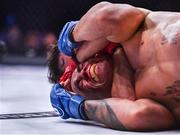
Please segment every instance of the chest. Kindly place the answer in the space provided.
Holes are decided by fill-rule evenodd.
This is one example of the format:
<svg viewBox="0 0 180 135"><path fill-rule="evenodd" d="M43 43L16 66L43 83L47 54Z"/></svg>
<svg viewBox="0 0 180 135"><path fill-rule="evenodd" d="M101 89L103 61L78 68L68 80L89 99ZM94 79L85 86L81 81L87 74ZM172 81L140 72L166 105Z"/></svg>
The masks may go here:
<svg viewBox="0 0 180 135"><path fill-rule="evenodd" d="M137 69L142 68L156 64L167 62L175 61L180 63L180 20L176 23L168 26L164 24L159 25L155 27L147 29L143 28L136 33L132 38L125 43L124 44L124 48L129 61L134 69Z"/></svg>
<svg viewBox="0 0 180 135"><path fill-rule="evenodd" d="M136 96L139 98L150 98L155 100L159 102L163 102L165 104L180 104L180 24L177 20L176 23L170 24L164 23L158 24L152 28L144 29L137 32L129 41L125 43L125 49L128 59L133 67L136 71L135 80L135 84Z"/></svg>
<svg viewBox="0 0 180 135"><path fill-rule="evenodd" d="M142 29L136 33L132 38L123 44L124 45L124 49L128 59L130 63L135 70L141 68L142 68L152 63L152 60L154 60L154 56L156 52L155 51L155 44L157 44L153 41L155 40L154 38L156 37L149 36L151 31Z"/></svg>
<svg viewBox="0 0 180 135"><path fill-rule="evenodd" d="M136 94L137 98L149 98L157 101L167 105L171 104L180 106L180 64L172 62L169 63L165 63L158 65L157 65L140 70L136 72L136 76L135 85Z"/></svg>

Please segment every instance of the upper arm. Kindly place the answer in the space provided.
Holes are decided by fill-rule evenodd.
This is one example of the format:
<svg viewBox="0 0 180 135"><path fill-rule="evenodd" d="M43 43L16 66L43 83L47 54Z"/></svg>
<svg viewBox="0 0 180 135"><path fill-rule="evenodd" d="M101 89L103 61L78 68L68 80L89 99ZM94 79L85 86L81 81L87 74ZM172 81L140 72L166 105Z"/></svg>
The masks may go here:
<svg viewBox="0 0 180 135"><path fill-rule="evenodd" d="M117 42L119 43L128 40L134 33L139 27L144 20L147 14L148 13L144 11L139 8L137 8L127 4L110 4L100 9L97 14L97 20L98 26L102 28L104 31L105 35L107 39L108 40L112 42Z"/></svg>
<svg viewBox="0 0 180 135"><path fill-rule="evenodd" d="M114 4L107 2L101 2L90 8L86 14L82 16L79 22L76 26L73 31L73 36L75 41L79 42L84 41L91 41L96 40L101 38L105 38L110 41L113 42L118 42L118 43L122 42L127 39L135 32L142 22L147 14L147 13L146 9L145 11L127 4Z"/></svg>

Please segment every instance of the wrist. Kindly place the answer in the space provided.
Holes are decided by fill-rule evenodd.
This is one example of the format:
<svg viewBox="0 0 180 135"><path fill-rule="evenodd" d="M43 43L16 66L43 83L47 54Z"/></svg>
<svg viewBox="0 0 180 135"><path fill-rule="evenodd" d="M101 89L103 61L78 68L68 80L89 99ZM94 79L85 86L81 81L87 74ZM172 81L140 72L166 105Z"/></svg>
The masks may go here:
<svg viewBox="0 0 180 135"><path fill-rule="evenodd" d="M80 106L80 107L82 111L80 113L82 117L83 120L89 120L88 116L86 115L84 102L86 101L84 101Z"/></svg>
<svg viewBox="0 0 180 135"><path fill-rule="evenodd" d="M70 113L71 113L73 118L87 120L88 118L85 113L84 106L84 104L85 98L79 95L74 95L73 97L72 95L70 102L69 101L69 106L71 106L70 109Z"/></svg>

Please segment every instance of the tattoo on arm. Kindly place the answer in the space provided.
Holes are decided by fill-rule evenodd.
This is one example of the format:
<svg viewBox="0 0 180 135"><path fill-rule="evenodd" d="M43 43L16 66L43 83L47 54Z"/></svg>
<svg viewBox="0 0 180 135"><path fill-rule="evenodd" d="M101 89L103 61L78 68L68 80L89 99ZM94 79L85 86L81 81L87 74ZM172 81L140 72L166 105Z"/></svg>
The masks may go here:
<svg viewBox="0 0 180 135"><path fill-rule="evenodd" d="M174 81L174 83L170 86L166 87L166 91L164 95L165 96L171 96L171 97L175 102L180 104L180 80L178 80Z"/></svg>
<svg viewBox="0 0 180 135"><path fill-rule="evenodd" d="M111 107L107 102L106 100L98 100L94 101L90 101L86 103L85 111L87 115L89 118L89 119L102 123L111 128L121 130L126 130L126 129L121 122L117 117L115 113Z"/></svg>

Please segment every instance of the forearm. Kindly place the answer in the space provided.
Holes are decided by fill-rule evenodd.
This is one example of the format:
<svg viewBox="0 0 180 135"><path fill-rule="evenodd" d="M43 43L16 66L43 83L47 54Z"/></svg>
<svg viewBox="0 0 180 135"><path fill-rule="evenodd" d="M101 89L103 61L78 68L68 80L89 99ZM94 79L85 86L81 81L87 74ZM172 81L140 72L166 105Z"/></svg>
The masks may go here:
<svg viewBox="0 0 180 135"><path fill-rule="evenodd" d="M172 128L175 124L174 118L173 117L171 113L163 106L158 103L148 99L141 99L134 101L126 99L114 98L108 98L110 99L98 100L86 100L84 103L85 112L88 118L91 120L99 122L105 124L107 127L119 130L143 131L149 131L167 129Z"/></svg>
<svg viewBox="0 0 180 135"><path fill-rule="evenodd" d="M96 121L102 123L111 128L121 130L126 130L122 122L122 119L119 113L115 108L123 109L119 104L118 105L116 101L119 99L111 98L112 99L98 100L88 100L84 102L85 110L85 112L87 116L90 120Z"/></svg>
<svg viewBox="0 0 180 135"><path fill-rule="evenodd" d="M76 55L76 59L77 58L79 62L81 62L94 55L95 52L99 52L103 48L110 42L104 38L101 38L96 40L90 41L84 41L77 53Z"/></svg>

